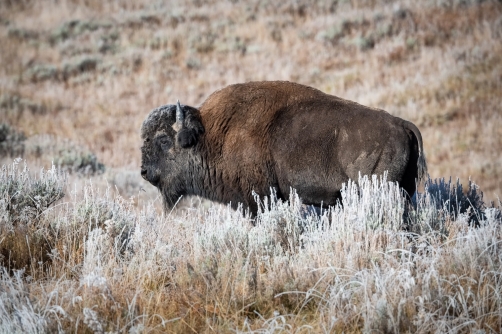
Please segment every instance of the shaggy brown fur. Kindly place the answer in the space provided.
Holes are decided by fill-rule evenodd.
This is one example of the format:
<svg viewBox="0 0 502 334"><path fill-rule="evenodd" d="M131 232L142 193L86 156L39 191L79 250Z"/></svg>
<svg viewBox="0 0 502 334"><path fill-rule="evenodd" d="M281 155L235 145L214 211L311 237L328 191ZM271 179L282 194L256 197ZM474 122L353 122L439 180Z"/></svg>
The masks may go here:
<svg viewBox="0 0 502 334"><path fill-rule="evenodd" d="M276 188L278 198L287 199L292 188L296 189L304 203L316 206L334 205L339 198L342 184L350 179L358 180L358 175L382 174L387 170L389 181L398 181L401 187L411 196L416 191L416 182L424 177L427 169L423 151L421 134L415 125L381 110L371 108L327 94L313 88L289 82L252 82L232 85L215 92L198 109L184 105L179 109L185 117L175 132L176 105L167 105L153 110L143 124L142 137L144 141L142 161L142 175L162 192L168 209L183 195L198 195L218 202L231 203L235 207L241 202L255 214L257 207L252 195L253 191L262 196L270 194L270 187Z"/></svg>

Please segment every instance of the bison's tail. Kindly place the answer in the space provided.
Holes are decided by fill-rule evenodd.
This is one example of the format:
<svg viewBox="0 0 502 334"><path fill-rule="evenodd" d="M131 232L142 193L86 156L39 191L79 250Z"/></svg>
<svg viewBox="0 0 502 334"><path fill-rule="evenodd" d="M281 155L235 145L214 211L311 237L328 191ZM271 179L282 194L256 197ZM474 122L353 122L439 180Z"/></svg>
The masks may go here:
<svg viewBox="0 0 502 334"><path fill-rule="evenodd" d="M423 143L421 134L418 128L411 122L405 121L406 128L410 130L414 135L418 143L419 153L418 151L417 170L417 183L425 182L429 176L428 173L426 160L423 148Z"/></svg>

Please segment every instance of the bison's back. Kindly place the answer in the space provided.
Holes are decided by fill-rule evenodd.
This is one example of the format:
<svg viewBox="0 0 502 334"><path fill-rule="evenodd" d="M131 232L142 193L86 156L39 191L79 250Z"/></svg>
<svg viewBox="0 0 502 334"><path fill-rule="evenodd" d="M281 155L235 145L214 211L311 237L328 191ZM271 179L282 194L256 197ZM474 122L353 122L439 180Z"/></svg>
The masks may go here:
<svg viewBox="0 0 502 334"><path fill-rule="evenodd" d="M270 186L276 187L282 197L287 197L291 187L296 189L306 204L333 205L338 197L341 185L349 179L357 179L359 171L363 174L381 174L388 169L388 180L401 182L410 156L410 137L403 126L404 121L383 111L366 107L356 103L323 93L310 87L288 82L255 82L229 86L212 94L201 107L201 114L205 123L207 140L216 145L210 145L216 150L213 154L219 157L218 162L228 174L225 178L245 193L253 190L262 195L267 194ZM240 201L249 202L241 197Z"/></svg>

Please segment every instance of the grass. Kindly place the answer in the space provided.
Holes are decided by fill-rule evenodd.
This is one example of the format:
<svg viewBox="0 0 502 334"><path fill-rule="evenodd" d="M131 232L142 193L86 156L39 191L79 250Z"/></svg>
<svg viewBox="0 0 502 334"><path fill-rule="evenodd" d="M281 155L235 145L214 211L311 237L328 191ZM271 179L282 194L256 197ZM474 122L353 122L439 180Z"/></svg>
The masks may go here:
<svg viewBox="0 0 502 334"><path fill-rule="evenodd" d="M16 163L3 167L2 184L25 182L18 192L2 188L2 230L0 235L2 254L0 328L3 332L27 331L114 332L349 332L468 332L476 330L497 331L502 323L501 238L502 214L499 207L486 208L475 185L471 185L467 195L450 183L439 180L428 182L425 193L416 194L415 209L409 208L397 185L375 176L347 184L342 192L343 204L326 210L319 216L305 213L297 194L292 194L288 202L280 202L273 196L259 200L262 209L254 221L229 207L213 205L208 208L198 206L158 215L148 201L139 208L108 189L101 191L90 183L67 194L52 205L48 201L42 212L24 220L8 213L8 208L19 201L10 194L29 194L35 198L60 193L67 183L54 168L35 177ZM478 212L477 227L470 221L470 211Z"/></svg>
<svg viewBox="0 0 502 334"><path fill-rule="evenodd" d="M4 165L0 175L0 332L253 332L326 332L499 332L502 327L500 197L502 186L502 107L500 94L502 85L502 5L496 1L340 1L230 2L217 0L163 3L143 1L49 0L41 1L0 1L0 163ZM394 185L380 179L364 178L345 187L343 205L325 211L321 216L311 216L295 195L285 204L271 197L262 200L263 209L254 222L240 212L198 199L184 199L172 213L162 213L159 193L139 176L139 126L151 108L176 101L197 106L213 91L229 84L253 80L290 80L310 85L328 93L382 109L416 123L422 133L431 178L416 196L411 210ZM16 159L20 156L27 160L32 172Z"/></svg>

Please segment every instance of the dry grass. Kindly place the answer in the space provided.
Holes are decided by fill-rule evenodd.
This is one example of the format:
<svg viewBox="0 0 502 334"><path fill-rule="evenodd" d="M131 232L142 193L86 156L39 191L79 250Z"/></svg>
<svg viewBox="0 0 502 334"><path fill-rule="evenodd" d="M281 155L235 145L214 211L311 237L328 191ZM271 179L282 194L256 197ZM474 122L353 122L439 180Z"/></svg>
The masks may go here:
<svg viewBox="0 0 502 334"><path fill-rule="evenodd" d="M171 2L74 0L15 1L5 0L0 2L0 132L9 134L8 140L0 141L0 152L23 153L31 165L48 167L50 171L34 178L6 158L0 186L0 247L2 266L0 277L0 332L259 332L461 332L498 332L502 329L501 236L501 210L468 204L482 203L466 182L470 176L485 192L485 199L494 200L502 193L502 5L495 1L321 1L314 5L307 1L266 2L194 1ZM371 106L378 107L414 122L421 129L431 177L460 176L466 195L446 183L431 183L419 199L418 210L403 214L406 206L392 184L365 181L360 194L352 184L344 195L344 205L320 217L304 216L295 197L288 203L275 203L260 215L254 227L246 217L223 206L184 202L185 209L162 215L156 190L139 177L139 126L151 108L178 100L196 106L215 90L232 83L254 80L292 80ZM63 179L51 168L51 161L61 164L70 175ZM66 196L50 206L63 190ZM11 206L23 203L24 211ZM16 184L7 191L4 184Z"/></svg>
<svg viewBox="0 0 502 334"><path fill-rule="evenodd" d="M69 194L55 206L45 206L42 213L25 220L23 215L8 215L8 209L14 202L11 190L1 187L1 217L0 249L9 248L10 256L1 257L3 266L0 275L0 332L150 332L250 332L254 333L293 332L303 333L360 332L461 333L475 331L496 332L502 327L502 258L502 214L499 208L485 208L475 195L465 196L446 183L429 183L426 193L418 195L416 210L407 211L408 220L402 220L406 202L397 185L375 177L360 179L358 183L349 183L343 190L343 205L325 211L322 216L306 215L297 196L293 194L287 204L272 197L264 199L255 222L228 207L216 206L178 210L176 214L158 215L148 203L139 210L129 201L89 184ZM51 194L62 187L66 181L53 169L34 178L16 164L4 167L0 179L4 185L24 180L22 192L36 195ZM469 226L469 212L478 208L478 227ZM468 199L471 206L458 210ZM45 252L34 251L43 244ZM29 215L31 210L19 210ZM402 228L408 223L408 233ZM26 234L17 233L22 228Z"/></svg>

